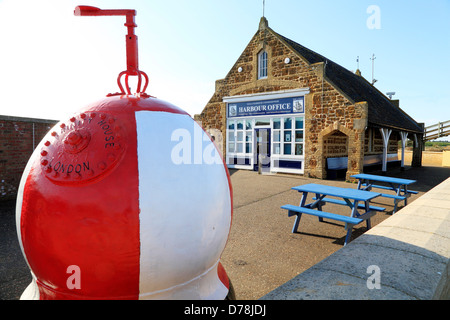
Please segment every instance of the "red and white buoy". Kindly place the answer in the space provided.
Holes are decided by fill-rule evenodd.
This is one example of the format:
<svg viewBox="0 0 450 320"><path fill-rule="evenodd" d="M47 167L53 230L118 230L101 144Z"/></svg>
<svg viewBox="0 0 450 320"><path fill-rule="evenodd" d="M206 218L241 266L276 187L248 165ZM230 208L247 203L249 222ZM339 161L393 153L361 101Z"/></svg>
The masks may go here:
<svg viewBox="0 0 450 320"><path fill-rule="evenodd" d="M35 150L24 171L18 192L16 219L19 242L34 279L22 295L21 299L224 299L230 291L229 280L219 260L226 244L232 221L232 190L228 171L214 143L198 124L185 112L176 106L145 94L148 78L137 66L137 45L131 50L127 50L127 71L121 73L118 80L120 92L83 108L51 129ZM137 38L128 38L134 26L135 10L103 10L91 7L76 7L75 15L127 15L127 49ZM128 75L139 76L137 94L125 92L119 80L124 74L128 92ZM142 75L147 80L143 91L139 90Z"/></svg>

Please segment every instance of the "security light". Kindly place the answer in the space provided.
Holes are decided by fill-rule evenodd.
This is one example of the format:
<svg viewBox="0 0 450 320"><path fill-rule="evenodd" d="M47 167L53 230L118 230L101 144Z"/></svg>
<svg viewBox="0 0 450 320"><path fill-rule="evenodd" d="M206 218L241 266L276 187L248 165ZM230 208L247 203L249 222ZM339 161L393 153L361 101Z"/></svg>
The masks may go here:
<svg viewBox="0 0 450 320"><path fill-rule="evenodd" d="M392 99L392 96L396 94L395 92L387 92L386 95L389 96L389 99Z"/></svg>

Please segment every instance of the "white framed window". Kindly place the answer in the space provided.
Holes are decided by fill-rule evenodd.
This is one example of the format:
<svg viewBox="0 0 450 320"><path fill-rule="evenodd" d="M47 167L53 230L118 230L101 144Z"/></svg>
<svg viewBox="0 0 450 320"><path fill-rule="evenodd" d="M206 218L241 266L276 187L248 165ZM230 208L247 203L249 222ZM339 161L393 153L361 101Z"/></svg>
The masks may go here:
<svg viewBox="0 0 450 320"><path fill-rule="evenodd" d="M258 79L262 79L267 78L268 70L268 55L266 51L264 50L258 54Z"/></svg>
<svg viewBox="0 0 450 320"><path fill-rule="evenodd" d="M289 117L273 118L272 130L273 140L273 155L290 156L304 156L304 116L297 116L295 117Z"/></svg>
<svg viewBox="0 0 450 320"><path fill-rule="evenodd" d="M235 154L242 154L251 155L253 152L253 125L252 120L248 119L242 119L238 120L229 120L227 133L228 137L227 142L227 146L228 153Z"/></svg>
<svg viewBox="0 0 450 320"><path fill-rule="evenodd" d="M304 118L302 117L296 117L295 119L294 117L295 124L294 139L296 139L292 142L295 143L294 146L294 154L297 155L304 155Z"/></svg>
<svg viewBox="0 0 450 320"><path fill-rule="evenodd" d="M235 153L235 149L236 143L235 139L236 125L235 121L230 121L228 122L227 139L227 152L230 153Z"/></svg>
<svg viewBox="0 0 450 320"><path fill-rule="evenodd" d="M276 155L280 155L281 153L281 131L282 133L281 126L281 119L279 118L274 118L272 122L272 129L273 149L272 147L273 152L272 153Z"/></svg>

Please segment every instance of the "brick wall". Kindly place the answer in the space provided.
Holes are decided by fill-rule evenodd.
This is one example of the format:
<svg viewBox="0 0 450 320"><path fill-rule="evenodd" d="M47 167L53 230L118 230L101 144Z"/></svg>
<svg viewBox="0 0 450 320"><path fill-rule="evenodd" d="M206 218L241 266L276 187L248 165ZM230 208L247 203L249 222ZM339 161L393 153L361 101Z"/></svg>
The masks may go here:
<svg viewBox="0 0 450 320"><path fill-rule="evenodd" d="M0 116L0 201L11 199L15 199L22 174L25 167L32 153L41 140L50 129L58 121L40 119L24 118L4 116Z"/></svg>

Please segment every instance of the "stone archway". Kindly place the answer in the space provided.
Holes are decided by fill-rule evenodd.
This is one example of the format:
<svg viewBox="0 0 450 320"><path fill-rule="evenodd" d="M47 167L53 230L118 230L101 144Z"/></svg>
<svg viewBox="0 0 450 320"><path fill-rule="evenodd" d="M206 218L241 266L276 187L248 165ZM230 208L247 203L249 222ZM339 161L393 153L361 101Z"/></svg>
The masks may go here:
<svg viewBox="0 0 450 320"><path fill-rule="evenodd" d="M349 141L353 131L349 129L342 125L337 121L330 126L323 130L319 135L319 144L322 150L322 155L321 159L323 172L322 175L324 178L329 177L327 171L327 158L344 158L340 163L347 166L347 172L350 165L349 156Z"/></svg>
<svg viewBox="0 0 450 320"><path fill-rule="evenodd" d="M360 130L352 130L343 125L339 121L335 121L334 123L320 132L318 136L318 149L316 155L318 155L315 171L316 172L315 176L324 179L327 177L326 166L326 160L331 149L325 150L334 143L336 148L334 149L339 156L343 156L346 151L347 159L347 167L346 180L350 180L350 176L362 172L364 152L363 148L364 144L364 133Z"/></svg>

